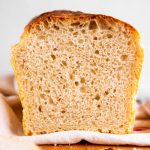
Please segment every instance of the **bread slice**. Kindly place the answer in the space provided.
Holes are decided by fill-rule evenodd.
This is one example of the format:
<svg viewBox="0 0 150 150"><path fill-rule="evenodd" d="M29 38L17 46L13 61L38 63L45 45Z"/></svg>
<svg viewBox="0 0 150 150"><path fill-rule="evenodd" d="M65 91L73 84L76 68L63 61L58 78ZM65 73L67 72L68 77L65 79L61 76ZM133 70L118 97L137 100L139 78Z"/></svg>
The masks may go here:
<svg viewBox="0 0 150 150"><path fill-rule="evenodd" d="M54 11L52 12L45 13L35 18L27 25L19 43L12 47L11 60L19 88L19 93L23 108L23 127L26 135L34 135L69 130L78 130L95 131L107 133L123 134L131 132L134 123L135 101L135 96L137 92L138 82L141 70L143 59L143 51L140 46L139 35L137 31L131 26L126 23L111 17L102 15L87 14L79 12L65 11Z"/></svg>

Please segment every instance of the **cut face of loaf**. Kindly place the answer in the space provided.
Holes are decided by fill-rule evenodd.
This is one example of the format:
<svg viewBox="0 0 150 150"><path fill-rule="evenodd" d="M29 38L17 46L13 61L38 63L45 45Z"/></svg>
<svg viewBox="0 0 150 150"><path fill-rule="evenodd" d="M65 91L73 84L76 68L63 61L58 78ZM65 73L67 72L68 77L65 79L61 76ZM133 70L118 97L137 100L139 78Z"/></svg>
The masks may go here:
<svg viewBox="0 0 150 150"><path fill-rule="evenodd" d="M78 130L95 131L107 133L123 134L131 132L134 122L134 115L135 97L137 90L138 82L143 60L143 52L139 43L139 34L133 27L123 22L108 16L87 14L78 12L62 11L56 11L52 12L46 13L34 19L27 25L19 43L12 47L11 60L19 88L19 93L23 108L23 126L25 134L28 135L42 134L61 131L72 130Z"/></svg>

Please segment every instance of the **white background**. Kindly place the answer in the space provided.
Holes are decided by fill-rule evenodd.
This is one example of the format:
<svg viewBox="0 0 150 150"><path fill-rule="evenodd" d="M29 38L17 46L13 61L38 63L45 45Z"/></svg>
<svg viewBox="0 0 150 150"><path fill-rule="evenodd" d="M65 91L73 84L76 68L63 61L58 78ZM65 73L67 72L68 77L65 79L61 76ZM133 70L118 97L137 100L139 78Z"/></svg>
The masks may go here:
<svg viewBox="0 0 150 150"><path fill-rule="evenodd" d="M136 27L140 31L141 35L142 44L145 50L145 59L140 81L139 88L138 97L146 97L150 96L150 49L149 51L150 43L150 0L0 0L0 75L3 74L12 73L12 70L9 59L10 57L10 49L11 45L17 43L25 25L35 16L41 13L52 10L61 9L75 10L93 13L97 13L109 15L116 17L129 23Z"/></svg>

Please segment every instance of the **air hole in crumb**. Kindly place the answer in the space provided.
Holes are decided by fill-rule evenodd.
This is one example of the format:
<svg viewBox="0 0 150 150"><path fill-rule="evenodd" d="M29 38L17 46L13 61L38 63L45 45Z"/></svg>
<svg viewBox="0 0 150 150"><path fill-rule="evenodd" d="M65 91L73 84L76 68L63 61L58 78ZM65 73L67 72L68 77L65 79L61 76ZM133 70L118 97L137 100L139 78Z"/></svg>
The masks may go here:
<svg viewBox="0 0 150 150"><path fill-rule="evenodd" d="M93 120L92 123L92 125L96 126L96 124Z"/></svg>
<svg viewBox="0 0 150 150"><path fill-rule="evenodd" d="M94 74L96 74L96 71L93 69L91 69L91 72Z"/></svg>
<svg viewBox="0 0 150 150"><path fill-rule="evenodd" d="M73 32L73 35L76 36L78 35L78 32Z"/></svg>
<svg viewBox="0 0 150 150"><path fill-rule="evenodd" d="M55 55L51 55L52 59L55 60L56 58L56 56Z"/></svg>
<svg viewBox="0 0 150 150"><path fill-rule="evenodd" d="M45 28L48 28L48 23L45 19L44 24Z"/></svg>
<svg viewBox="0 0 150 150"><path fill-rule="evenodd" d="M50 93L50 90L45 90L46 93Z"/></svg>
<svg viewBox="0 0 150 150"><path fill-rule="evenodd" d="M110 130L107 132L112 133L112 131Z"/></svg>
<svg viewBox="0 0 150 150"><path fill-rule="evenodd" d="M59 27L58 26L54 24L54 26L53 24L54 29L59 30Z"/></svg>
<svg viewBox="0 0 150 150"><path fill-rule="evenodd" d="M94 62L93 61L92 66L96 66L96 63Z"/></svg>
<svg viewBox="0 0 150 150"><path fill-rule="evenodd" d="M31 86L30 89L30 91L33 91L33 86Z"/></svg>
<svg viewBox="0 0 150 150"><path fill-rule="evenodd" d="M113 110L111 106L110 109L111 112Z"/></svg>
<svg viewBox="0 0 150 150"><path fill-rule="evenodd" d="M121 58L122 61L126 61L128 57L128 55L122 55Z"/></svg>
<svg viewBox="0 0 150 150"><path fill-rule="evenodd" d="M62 21L64 21L66 19L63 17L58 18Z"/></svg>
<svg viewBox="0 0 150 150"><path fill-rule="evenodd" d="M107 63L110 59L108 58L106 58Z"/></svg>
<svg viewBox="0 0 150 150"><path fill-rule="evenodd" d="M85 78L81 78L80 81L81 83L85 83Z"/></svg>
<svg viewBox="0 0 150 150"><path fill-rule="evenodd" d="M49 23L51 20L51 18L49 16L48 19Z"/></svg>
<svg viewBox="0 0 150 150"><path fill-rule="evenodd" d="M24 68L24 64L21 64L20 67L23 68Z"/></svg>
<svg viewBox="0 0 150 150"><path fill-rule="evenodd" d="M48 62L48 60L44 60L44 63L47 64Z"/></svg>
<svg viewBox="0 0 150 150"><path fill-rule="evenodd" d="M109 93L108 91L105 91L104 94L105 95L107 96Z"/></svg>
<svg viewBox="0 0 150 150"><path fill-rule="evenodd" d="M112 27L108 27L108 30L112 30Z"/></svg>
<svg viewBox="0 0 150 150"><path fill-rule="evenodd" d="M107 38L112 38L112 35L111 34L107 34Z"/></svg>
<svg viewBox="0 0 150 150"><path fill-rule="evenodd" d="M39 43L36 43L36 46L39 46Z"/></svg>
<svg viewBox="0 0 150 150"><path fill-rule="evenodd" d="M80 22L75 22L70 24L72 25L70 26L79 26L80 24Z"/></svg>
<svg viewBox="0 0 150 150"><path fill-rule="evenodd" d="M100 108L100 105L97 105L98 108Z"/></svg>
<svg viewBox="0 0 150 150"><path fill-rule="evenodd" d="M92 38L95 40L97 40L97 37Z"/></svg>
<svg viewBox="0 0 150 150"><path fill-rule="evenodd" d="M79 120L78 123L81 123L81 120Z"/></svg>
<svg viewBox="0 0 150 150"><path fill-rule="evenodd" d="M52 115L48 115L49 118L52 118Z"/></svg>
<svg viewBox="0 0 150 150"><path fill-rule="evenodd" d="M100 95L98 94L96 94L95 98L96 100L100 100Z"/></svg>
<svg viewBox="0 0 150 150"><path fill-rule="evenodd" d="M113 92L114 94L116 91L116 89L114 89Z"/></svg>
<svg viewBox="0 0 150 150"><path fill-rule="evenodd" d="M85 30L83 29L80 31L83 33L85 33Z"/></svg>
<svg viewBox="0 0 150 150"><path fill-rule="evenodd" d="M95 54L99 54L99 51L97 50L96 49Z"/></svg>
<svg viewBox="0 0 150 150"><path fill-rule="evenodd" d="M65 66L67 66L67 63L64 61L62 61L62 64Z"/></svg>
<svg viewBox="0 0 150 150"><path fill-rule="evenodd" d="M119 128L123 128L123 125L120 125Z"/></svg>
<svg viewBox="0 0 150 150"><path fill-rule="evenodd" d="M68 45L72 46L73 45L75 44L71 41L68 41Z"/></svg>
<svg viewBox="0 0 150 150"><path fill-rule="evenodd" d="M41 134L46 134L47 132L46 131L42 131L42 132L39 133Z"/></svg>
<svg viewBox="0 0 150 150"><path fill-rule="evenodd" d="M128 40L127 45L131 45L132 43L133 42L129 41Z"/></svg>
<svg viewBox="0 0 150 150"><path fill-rule="evenodd" d="M40 94L40 98L43 99L45 99L45 95L44 94Z"/></svg>
<svg viewBox="0 0 150 150"><path fill-rule="evenodd" d="M120 76L121 75L117 74L117 79L120 80Z"/></svg>
<svg viewBox="0 0 150 150"><path fill-rule="evenodd" d="M65 113L67 111L63 110L62 109L61 113Z"/></svg>
<svg viewBox="0 0 150 150"><path fill-rule="evenodd" d="M81 67L80 66L80 62L78 61L75 63L77 64L77 68Z"/></svg>
<svg viewBox="0 0 150 150"><path fill-rule="evenodd" d="M98 132L102 132L102 130L100 129L98 129Z"/></svg>
<svg viewBox="0 0 150 150"><path fill-rule="evenodd" d="M90 21L89 28L89 30L97 29L97 25L95 21Z"/></svg>
<svg viewBox="0 0 150 150"><path fill-rule="evenodd" d="M78 86L79 84L79 82L75 81L75 85Z"/></svg>
<svg viewBox="0 0 150 150"><path fill-rule="evenodd" d="M36 28L38 31L41 31L41 29L39 25L37 25Z"/></svg>
<svg viewBox="0 0 150 150"><path fill-rule="evenodd" d="M49 104L53 104L54 103L52 97L50 96L49 95L48 100Z"/></svg>
<svg viewBox="0 0 150 150"><path fill-rule="evenodd" d="M56 48L52 49L55 51L58 49Z"/></svg>
<svg viewBox="0 0 150 150"><path fill-rule="evenodd" d="M41 104L38 108L39 112L42 112L42 107Z"/></svg>
<svg viewBox="0 0 150 150"><path fill-rule="evenodd" d="M123 70L123 67L118 67L117 71L118 70L119 71Z"/></svg>
<svg viewBox="0 0 150 150"><path fill-rule="evenodd" d="M70 79L73 80L74 80L74 75L72 74L70 74Z"/></svg>
<svg viewBox="0 0 150 150"><path fill-rule="evenodd" d="M73 28L70 28L69 31L72 32L73 30Z"/></svg>
<svg viewBox="0 0 150 150"><path fill-rule="evenodd" d="M120 32L122 29L122 27L119 26L118 29Z"/></svg>
<svg viewBox="0 0 150 150"><path fill-rule="evenodd" d="M95 19L97 17L95 15L91 17L91 19Z"/></svg>
<svg viewBox="0 0 150 150"><path fill-rule="evenodd" d="M42 35L38 37L41 41L42 40L46 39L46 37Z"/></svg>
<svg viewBox="0 0 150 150"><path fill-rule="evenodd" d="M86 93L86 87L81 87L80 90L82 93Z"/></svg>
<svg viewBox="0 0 150 150"><path fill-rule="evenodd" d="M81 28L87 26L84 24L80 24L79 27Z"/></svg>
<svg viewBox="0 0 150 150"><path fill-rule="evenodd" d="M60 98L59 97L57 101L60 101L62 99Z"/></svg>
<svg viewBox="0 0 150 150"><path fill-rule="evenodd" d="M83 39L79 39L78 42L78 43L82 44L80 43L83 43Z"/></svg>
<svg viewBox="0 0 150 150"><path fill-rule="evenodd" d="M29 130L28 129L28 134L29 136L33 135L31 131Z"/></svg>

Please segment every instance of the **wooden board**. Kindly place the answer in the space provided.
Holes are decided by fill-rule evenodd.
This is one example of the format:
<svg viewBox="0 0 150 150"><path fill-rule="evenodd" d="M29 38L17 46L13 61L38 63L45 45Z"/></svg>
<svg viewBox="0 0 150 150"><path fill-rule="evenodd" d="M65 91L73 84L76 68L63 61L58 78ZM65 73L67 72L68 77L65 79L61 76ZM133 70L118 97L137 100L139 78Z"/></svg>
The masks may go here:
<svg viewBox="0 0 150 150"><path fill-rule="evenodd" d="M63 146L64 145L56 146L41 146L40 149L43 150L150 150L150 147L143 147L127 146L104 146L89 144L77 144L73 145L69 145L71 146L67 145Z"/></svg>

